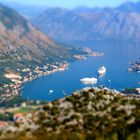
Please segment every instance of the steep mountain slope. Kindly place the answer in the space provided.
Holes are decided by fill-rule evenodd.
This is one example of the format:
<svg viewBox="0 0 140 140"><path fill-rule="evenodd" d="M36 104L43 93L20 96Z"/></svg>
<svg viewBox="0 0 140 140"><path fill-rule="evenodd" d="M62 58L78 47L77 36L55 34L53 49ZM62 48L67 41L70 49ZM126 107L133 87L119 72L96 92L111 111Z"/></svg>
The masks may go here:
<svg viewBox="0 0 140 140"><path fill-rule="evenodd" d="M31 23L21 16L15 11L11 9L0 4L0 73L1 71L0 80L0 86L7 80L3 75L7 72L12 71L21 74L22 69L26 68L30 68L32 69L36 67L37 66L41 66L55 62L62 62L62 61L71 59L73 54L78 51L73 49L59 45L53 41L30 24Z"/></svg>
<svg viewBox="0 0 140 140"><path fill-rule="evenodd" d="M49 35L51 37L57 40L67 41L74 40L102 40L107 39L112 40L119 40L124 41L128 40L135 41L140 41L140 14L135 12L130 12L118 10L118 8L109 8L97 9L99 8L92 9L84 8L69 10L64 9L60 8L54 8L50 9L47 9L46 11L36 18L32 20L33 25L34 24L45 33Z"/></svg>

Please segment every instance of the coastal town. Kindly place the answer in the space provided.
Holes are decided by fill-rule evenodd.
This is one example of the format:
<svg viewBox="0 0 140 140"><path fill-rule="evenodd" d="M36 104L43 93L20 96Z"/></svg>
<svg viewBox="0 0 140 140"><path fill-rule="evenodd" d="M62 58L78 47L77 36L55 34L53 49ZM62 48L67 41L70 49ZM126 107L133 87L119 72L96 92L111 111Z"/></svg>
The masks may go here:
<svg viewBox="0 0 140 140"><path fill-rule="evenodd" d="M42 67L37 66L34 70L29 69L31 68L26 68L21 71L24 73L26 73L26 75L22 77L19 73L15 73L10 71L5 74L4 76L9 79L11 80L11 82L8 86L8 84L4 84L4 89L5 93L0 96L4 97L8 97L14 95L19 95L22 88L22 85L26 82L32 81L33 80L39 77L46 76L54 73L57 72L63 71L67 69L68 67L68 63L65 61L60 64L59 62L59 64L61 66L52 65L48 64ZM58 64L57 62L55 63ZM49 69L51 70L48 70Z"/></svg>
<svg viewBox="0 0 140 140"><path fill-rule="evenodd" d="M48 64L41 66L36 66L34 69L27 67L22 68L21 70L17 69L17 72L11 71L10 70L5 73L4 76L11 81L9 84L5 84L3 85L3 89L1 89L4 93L3 92L0 96L0 99L4 97L5 98L9 98L9 96L13 96L20 95L20 93L22 89L22 85L27 82L31 81L39 77L45 76L68 69L69 64L68 63L67 61L63 61L61 62L55 62L52 64ZM78 60L85 60L90 56L97 57L105 55L101 52L94 52L88 48L85 48L84 51L89 55L74 55L73 58L75 61ZM23 75L19 74L22 73L23 73Z"/></svg>

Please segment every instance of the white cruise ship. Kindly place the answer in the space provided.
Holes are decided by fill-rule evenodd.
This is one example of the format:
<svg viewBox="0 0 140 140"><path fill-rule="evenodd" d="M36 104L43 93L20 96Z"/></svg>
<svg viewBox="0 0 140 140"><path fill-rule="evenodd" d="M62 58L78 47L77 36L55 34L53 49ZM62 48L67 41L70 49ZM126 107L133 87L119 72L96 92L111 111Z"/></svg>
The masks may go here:
<svg viewBox="0 0 140 140"><path fill-rule="evenodd" d="M90 84L93 85L97 84L97 81L99 81L95 78L84 78L79 80L84 84L88 84L86 85Z"/></svg>
<svg viewBox="0 0 140 140"><path fill-rule="evenodd" d="M98 75L101 77L105 75L106 73L106 68L107 67L103 66L99 68L98 71Z"/></svg>

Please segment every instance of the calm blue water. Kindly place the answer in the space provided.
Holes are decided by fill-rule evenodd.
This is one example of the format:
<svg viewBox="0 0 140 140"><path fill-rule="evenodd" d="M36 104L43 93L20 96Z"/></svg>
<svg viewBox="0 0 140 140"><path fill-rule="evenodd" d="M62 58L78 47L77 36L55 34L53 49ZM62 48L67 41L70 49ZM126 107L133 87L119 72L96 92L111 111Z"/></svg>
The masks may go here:
<svg viewBox="0 0 140 140"><path fill-rule="evenodd" d="M70 64L69 69L63 72L59 72L45 77L39 78L31 82L24 85L22 97L27 98L35 100L47 100L49 101L63 97L64 97L64 92L68 95L69 95L74 91L81 88L86 87L86 86L81 83L80 80L82 78L89 77L93 77L97 78L97 72L98 68L104 65L107 69L107 73L103 78L99 78L98 85L104 85L110 88L114 88L119 90L130 87L140 87L137 82L140 82L140 74L134 73L129 73L125 70L130 66L130 61L135 60L137 60L140 55L140 44L138 43L110 43L106 42L96 43L92 42L90 43L86 43L82 45L88 47L89 47L96 51L100 51L104 52L105 55L102 57L89 57L87 60L74 62ZM50 89L51 90L55 91L50 95L49 93ZM111 83L107 81L111 79Z"/></svg>

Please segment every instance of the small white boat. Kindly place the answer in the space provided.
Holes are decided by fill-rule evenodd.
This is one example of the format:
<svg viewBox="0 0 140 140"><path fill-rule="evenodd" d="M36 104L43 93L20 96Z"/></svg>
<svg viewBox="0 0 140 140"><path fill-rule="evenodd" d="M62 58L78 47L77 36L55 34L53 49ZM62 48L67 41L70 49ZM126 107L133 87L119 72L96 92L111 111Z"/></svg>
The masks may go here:
<svg viewBox="0 0 140 140"><path fill-rule="evenodd" d="M106 73L106 68L107 67L103 66L99 68L98 71L98 75L101 77L105 75Z"/></svg>
<svg viewBox="0 0 140 140"><path fill-rule="evenodd" d="M49 94L53 93L53 90L51 90L50 89Z"/></svg>
<svg viewBox="0 0 140 140"><path fill-rule="evenodd" d="M84 78L79 80L84 84L89 84L93 85L97 84L97 80L98 81L96 78Z"/></svg>

